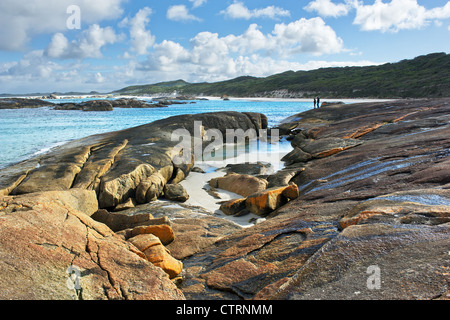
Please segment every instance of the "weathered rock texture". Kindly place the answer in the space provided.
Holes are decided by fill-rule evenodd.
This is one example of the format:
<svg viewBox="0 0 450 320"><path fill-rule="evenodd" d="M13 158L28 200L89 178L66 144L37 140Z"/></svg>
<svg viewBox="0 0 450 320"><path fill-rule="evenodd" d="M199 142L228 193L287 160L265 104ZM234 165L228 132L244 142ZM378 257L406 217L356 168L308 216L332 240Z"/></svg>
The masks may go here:
<svg viewBox="0 0 450 320"><path fill-rule="evenodd" d="M1 291L6 297L71 297L74 293L56 284L65 283L64 272L71 261L82 268L83 298L178 298L183 296L170 282L168 272L175 271L170 277L175 277L182 262L182 281L179 288L187 299L449 299L450 241L450 99L423 99L347 105L332 105L293 116L279 127L290 141L295 150L285 157L286 165L281 171L265 177L267 188L259 193L259 200L272 194L277 206L263 221L250 228L241 228L228 221L183 204L151 200L164 195L164 185L179 183L193 166L175 166L170 155L170 131L181 127L193 132L193 120L202 120L205 128L258 128L267 126L267 120L262 115L230 113L178 117L124 131L91 137L66 145L51 153L6 169L0 173L0 224L0 270L2 274L18 274L16 278L7 276ZM99 199L100 212L95 206L85 205L83 216L79 212L78 195L69 199L60 195L72 192L87 192L83 198ZM245 211L249 197L224 204L223 209ZM47 190L59 196L51 201L33 200L32 192ZM148 261L162 256L171 261L164 272ZM152 246L161 250L147 252ZM104 222L95 222L89 215ZM91 283L101 283L101 289ZM116 207L120 211L109 214Z"/></svg>
<svg viewBox="0 0 450 320"><path fill-rule="evenodd" d="M212 128L221 130L224 134L227 129L239 128L257 130L267 127L267 120L262 114L225 112L219 113L173 117L131 129L94 136L71 142L44 155L1 170L0 175L0 261L0 299L184 299L183 293L170 281L181 273L184 264L176 257L183 258L198 252L206 246L239 228L231 223L218 218L202 214L197 219L191 209L177 208L177 212L185 210L189 212L189 218L180 219L173 227L168 217L156 213L165 212L145 205L163 197L182 201L189 196L176 184L187 176L194 163L174 165L172 150L180 141L171 141L171 133L177 129L188 130L194 137L194 121L199 121L204 126L203 131ZM77 276L80 281L81 290L75 290L66 284L69 280L68 268L79 271ZM192 139L192 146L204 143L201 135L198 140ZM181 235L180 239L175 235L178 231Z"/></svg>
<svg viewBox="0 0 450 320"><path fill-rule="evenodd" d="M183 261L186 275L186 279L181 288L188 299L209 297L213 299L235 298L254 299L449 299L450 241L450 99L426 99L347 105L332 105L293 116L281 126L282 131L291 141L295 150L285 158L287 165L282 171L266 178L273 187L295 183L299 190L299 197L276 210L265 221L227 236ZM229 205L230 210L242 204L238 201Z"/></svg>
<svg viewBox="0 0 450 320"><path fill-rule="evenodd" d="M172 141L171 133L178 129L188 130L193 138L195 132L194 121L201 122L205 130L212 128L221 130L225 137L226 129L242 128L244 130L252 129L259 130L267 127L267 119L262 114L230 112L208 114L177 116L134 128L105 134L92 136L66 144L42 156L2 170L0 174L0 194L6 195L10 194L15 195L44 191L68 190L72 188L78 188L96 191L100 208L113 208L128 201L131 197L141 204L156 200L164 195L164 187L169 183L175 184L185 178L191 170L193 163L174 165L172 151L179 141ZM203 142L197 139L191 144Z"/></svg>
<svg viewBox="0 0 450 320"><path fill-rule="evenodd" d="M95 299L184 299L183 295L168 278L167 274L142 257L142 253L129 242L123 240L104 224L97 222L88 216L96 210L96 205L87 207L86 203L96 203L96 192L78 189L72 189L67 191L54 191L17 196L8 196L0 197L1 208L0 213L0 284L0 299L28 300ZM78 271L80 291L73 290L74 284L68 286L69 278L67 271L71 267Z"/></svg>

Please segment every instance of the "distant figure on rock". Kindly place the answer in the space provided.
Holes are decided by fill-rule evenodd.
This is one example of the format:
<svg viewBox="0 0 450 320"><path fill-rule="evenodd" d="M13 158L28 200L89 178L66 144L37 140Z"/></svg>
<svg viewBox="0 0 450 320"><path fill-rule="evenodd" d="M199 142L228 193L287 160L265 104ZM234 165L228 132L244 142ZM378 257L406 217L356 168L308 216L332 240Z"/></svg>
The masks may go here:
<svg viewBox="0 0 450 320"><path fill-rule="evenodd" d="M317 108L320 108L320 99L321 98L317 97Z"/></svg>
<svg viewBox="0 0 450 320"><path fill-rule="evenodd" d="M314 98L314 110L316 107L316 98Z"/></svg>

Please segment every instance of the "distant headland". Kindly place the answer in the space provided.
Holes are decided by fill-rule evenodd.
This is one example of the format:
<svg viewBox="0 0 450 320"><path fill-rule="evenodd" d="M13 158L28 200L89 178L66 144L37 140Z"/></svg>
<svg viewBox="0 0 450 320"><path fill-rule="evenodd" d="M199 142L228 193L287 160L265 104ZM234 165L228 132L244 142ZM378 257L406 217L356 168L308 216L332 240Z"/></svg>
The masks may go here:
<svg viewBox="0 0 450 320"><path fill-rule="evenodd" d="M347 98L351 99L360 98L383 99L414 98L437 98L450 96L450 54L444 53L432 53L427 55L419 56L413 59L373 66L359 67L344 67L324 68L308 71L288 71L262 78L249 76L243 76L224 81L216 82L191 83L181 80L161 82L153 84L135 85L112 91L103 93L92 91L88 93L76 92L58 92L15 94L0 94L0 97L14 97L18 96L29 97L51 98L53 96L146 96L169 95L200 96L216 96L280 98L312 98L318 95L324 98Z"/></svg>

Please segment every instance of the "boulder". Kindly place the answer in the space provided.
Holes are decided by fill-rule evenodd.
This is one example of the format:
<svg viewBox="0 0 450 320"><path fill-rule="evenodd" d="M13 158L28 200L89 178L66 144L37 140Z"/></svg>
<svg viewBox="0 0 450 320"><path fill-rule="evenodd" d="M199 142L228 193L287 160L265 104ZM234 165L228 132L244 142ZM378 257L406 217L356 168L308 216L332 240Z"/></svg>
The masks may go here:
<svg viewBox="0 0 450 320"><path fill-rule="evenodd" d="M112 111L113 109L113 104L108 100L90 100L92 101L88 101L80 103L79 106L80 106L82 111L98 111L96 112L103 111Z"/></svg>
<svg viewBox="0 0 450 320"><path fill-rule="evenodd" d="M171 256L169 250L163 246L159 238L151 234L140 234L127 240L140 250L151 263L160 268L169 275L169 278L172 279L178 276L181 272L183 268L183 264L179 261Z"/></svg>
<svg viewBox="0 0 450 320"><path fill-rule="evenodd" d="M229 173L223 177L215 178L210 180L209 185L214 188L218 188L226 190L240 195L246 197L250 195L260 191L265 190L268 184L267 180L248 175Z"/></svg>
<svg viewBox="0 0 450 320"><path fill-rule="evenodd" d="M105 174L101 179L99 190L99 204L101 208L114 207L128 199L135 194L136 190L143 180L144 182L155 173L155 169L151 166L147 164L143 164L136 167L131 171L118 176L112 172ZM144 191L140 193L140 199L138 199L136 193L136 199L139 203L141 201L144 203L146 199Z"/></svg>
<svg viewBox="0 0 450 320"><path fill-rule="evenodd" d="M243 174L252 175L263 175L267 174L270 170L271 168L271 164L269 163L258 162L256 163L250 163L232 164L228 164L225 168L226 172L231 173Z"/></svg>
<svg viewBox="0 0 450 320"><path fill-rule="evenodd" d="M0 109L12 109L31 108L35 108L48 107L53 106L53 103L47 102L43 100L37 99L15 98L1 98L0 101Z"/></svg>
<svg viewBox="0 0 450 320"><path fill-rule="evenodd" d="M164 188L167 182L166 178L162 174L158 172L151 175L151 176L146 179L140 182L136 190L136 200L140 203L147 203L155 200L164 194Z"/></svg>
<svg viewBox="0 0 450 320"><path fill-rule="evenodd" d="M296 199L299 195L298 189L296 185L291 185L286 187L278 187L270 188L266 190L250 195L245 201L246 207L250 212L260 216L265 216L279 208L287 203L292 199Z"/></svg>
<svg viewBox="0 0 450 320"><path fill-rule="evenodd" d="M268 176L266 179L268 182L268 188L288 186L294 178L298 176L300 174L306 170L303 166L291 166L282 169L273 174Z"/></svg>
<svg viewBox="0 0 450 320"><path fill-rule="evenodd" d="M166 184L164 188L164 197L169 200L180 202L185 202L189 199L189 195L188 194L184 187L180 184Z"/></svg>
<svg viewBox="0 0 450 320"><path fill-rule="evenodd" d="M163 245L167 245L174 241L175 238L174 233L170 225L162 223L160 224L142 226L138 226L134 228L130 231L130 237L134 237L143 234L151 234L155 236L160 240Z"/></svg>
<svg viewBox="0 0 450 320"><path fill-rule="evenodd" d="M118 205L114 208L114 211L120 211L130 209L136 207L137 203L134 198L129 198L127 201Z"/></svg>

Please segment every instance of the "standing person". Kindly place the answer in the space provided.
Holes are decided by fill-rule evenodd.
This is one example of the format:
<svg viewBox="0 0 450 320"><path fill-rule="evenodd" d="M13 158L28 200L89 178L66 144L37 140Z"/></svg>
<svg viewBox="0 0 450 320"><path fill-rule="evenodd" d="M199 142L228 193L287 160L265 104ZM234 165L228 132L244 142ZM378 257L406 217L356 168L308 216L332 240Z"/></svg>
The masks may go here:
<svg viewBox="0 0 450 320"><path fill-rule="evenodd" d="M316 107L316 98L314 98L314 110Z"/></svg>
<svg viewBox="0 0 450 320"><path fill-rule="evenodd" d="M317 97L317 108L320 108L320 99L321 98Z"/></svg>

